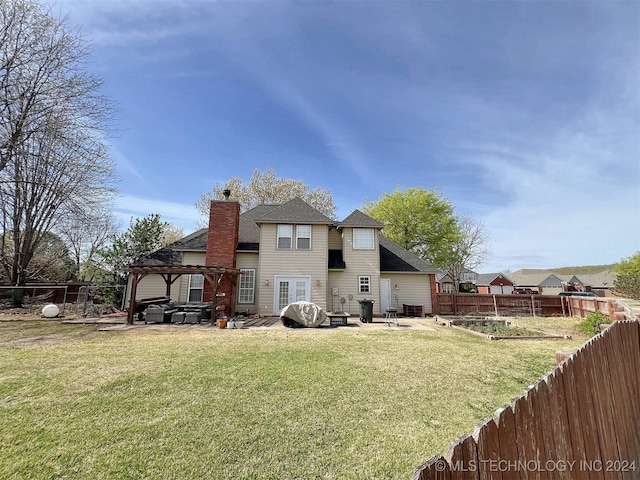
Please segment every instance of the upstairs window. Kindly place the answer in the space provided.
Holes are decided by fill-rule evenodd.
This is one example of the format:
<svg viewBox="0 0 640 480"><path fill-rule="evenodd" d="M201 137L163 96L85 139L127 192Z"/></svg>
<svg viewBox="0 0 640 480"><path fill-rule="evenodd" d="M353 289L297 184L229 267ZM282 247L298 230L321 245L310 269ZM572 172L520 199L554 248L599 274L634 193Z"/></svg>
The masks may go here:
<svg viewBox="0 0 640 480"><path fill-rule="evenodd" d="M374 229L357 228L353 228L353 249L374 249Z"/></svg>
<svg viewBox="0 0 640 480"><path fill-rule="evenodd" d="M293 229L292 225L278 225L277 230L277 249L292 249L292 237Z"/></svg>
<svg viewBox="0 0 640 480"><path fill-rule="evenodd" d="M311 237L312 229L310 225L277 225L277 249L294 249L307 250L311 249ZM294 242L294 233L295 235L295 245Z"/></svg>
<svg viewBox="0 0 640 480"><path fill-rule="evenodd" d="M311 249L311 225L298 225L296 228L296 249Z"/></svg>

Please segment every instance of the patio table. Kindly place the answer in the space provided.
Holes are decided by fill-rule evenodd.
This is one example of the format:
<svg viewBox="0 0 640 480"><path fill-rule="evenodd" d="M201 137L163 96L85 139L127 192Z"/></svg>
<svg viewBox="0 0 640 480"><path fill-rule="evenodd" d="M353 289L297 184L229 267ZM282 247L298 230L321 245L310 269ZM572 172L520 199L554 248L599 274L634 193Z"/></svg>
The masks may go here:
<svg viewBox="0 0 640 480"><path fill-rule="evenodd" d="M340 312L331 312L326 314L330 321L330 326L347 326L347 320L350 315L348 313Z"/></svg>

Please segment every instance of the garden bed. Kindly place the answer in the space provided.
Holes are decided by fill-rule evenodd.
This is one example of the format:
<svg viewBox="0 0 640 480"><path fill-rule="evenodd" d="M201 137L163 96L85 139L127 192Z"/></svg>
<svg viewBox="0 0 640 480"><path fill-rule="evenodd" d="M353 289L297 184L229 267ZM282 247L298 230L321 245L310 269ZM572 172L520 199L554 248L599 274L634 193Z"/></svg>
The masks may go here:
<svg viewBox="0 0 640 480"><path fill-rule="evenodd" d="M556 335L546 335L541 331L528 329L513 325L510 321L489 317L457 318L450 318L436 317L437 322L447 326L485 337L489 340L514 339L558 339L571 338L570 336Z"/></svg>

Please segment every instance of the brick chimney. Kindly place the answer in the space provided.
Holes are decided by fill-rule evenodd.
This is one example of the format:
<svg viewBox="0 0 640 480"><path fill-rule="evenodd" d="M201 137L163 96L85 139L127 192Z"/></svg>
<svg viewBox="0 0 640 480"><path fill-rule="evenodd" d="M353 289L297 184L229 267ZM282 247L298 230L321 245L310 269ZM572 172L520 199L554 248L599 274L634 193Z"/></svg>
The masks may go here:
<svg viewBox="0 0 640 480"><path fill-rule="evenodd" d="M221 201L214 200L210 202L210 213L207 242L205 265L226 268L236 268L236 249L238 241L240 206L238 202L229 200L230 191L225 189L224 194L225 200ZM213 301L214 306L219 302L225 302L225 313L230 316L234 313L234 302L237 279L225 276L218 286L218 292L226 295L217 297L217 302L213 297L213 289L209 282L205 282L203 296L203 301Z"/></svg>

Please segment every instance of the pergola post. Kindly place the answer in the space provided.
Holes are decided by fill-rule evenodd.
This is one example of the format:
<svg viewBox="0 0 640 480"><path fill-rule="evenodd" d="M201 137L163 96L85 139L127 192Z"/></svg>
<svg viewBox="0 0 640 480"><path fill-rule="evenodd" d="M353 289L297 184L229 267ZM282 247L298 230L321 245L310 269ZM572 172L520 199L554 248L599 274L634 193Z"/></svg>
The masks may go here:
<svg viewBox="0 0 640 480"><path fill-rule="evenodd" d="M132 281L128 313L127 318L127 324L132 325L135 314L136 304L135 300L136 296L138 283L148 274L144 273L135 273L132 277Z"/></svg>
<svg viewBox="0 0 640 480"><path fill-rule="evenodd" d="M204 276L206 280L210 283L213 289L212 312L210 322L211 326L214 326L216 322L217 306L217 297L218 287L221 280L224 274L213 274L213 279L210 274L205 274Z"/></svg>

